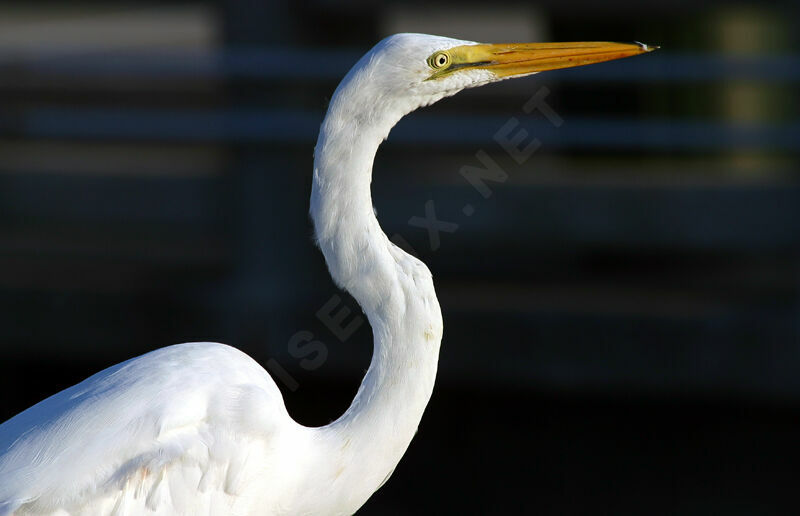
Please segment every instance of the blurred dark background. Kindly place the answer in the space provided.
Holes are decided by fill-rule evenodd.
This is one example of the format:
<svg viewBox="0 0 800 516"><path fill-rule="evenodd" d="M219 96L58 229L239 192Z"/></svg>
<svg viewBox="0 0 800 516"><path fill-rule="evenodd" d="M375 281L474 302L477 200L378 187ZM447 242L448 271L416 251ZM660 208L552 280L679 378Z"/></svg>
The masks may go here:
<svg viewBox="0 0 800 516"><path fill-rule="evenodd" d="M445 323L439 383L416 439L391 480L359 514L798 514L800 414L800 60L796 3L641 1L427 2L310 1L291 5L233 0L219 3L2 2L0 15L0 420L118 361L173 343L197 340L223 341L245 350L274 373L291 413L304 424L323 424L341 415L355 392L372 351L369 325L352 323L352 336L331 326L324 315L350 308L344 326L361 319L356 304L333 285L311 237L307 211L313 146L328 100L340 79L361 54L388 33L426 32L482 41L640 40L663 48L654 54L578 69L557 71L464 92L402 120L377 157L373 191L381 225L428 263L437 282ZM479 150L494 158L510 175L486 200L458 174L463 165L477 166ZM512 117L542 144L531 158L517 165L492 138ZM433 250L426 231L407 222L425 213L426 201L433 201L438 219L459 225ZM564 122L556 129L541 112L525 113L521 107L538 91ZM317 340L309 357L290 345L296 338Z"/></svg>

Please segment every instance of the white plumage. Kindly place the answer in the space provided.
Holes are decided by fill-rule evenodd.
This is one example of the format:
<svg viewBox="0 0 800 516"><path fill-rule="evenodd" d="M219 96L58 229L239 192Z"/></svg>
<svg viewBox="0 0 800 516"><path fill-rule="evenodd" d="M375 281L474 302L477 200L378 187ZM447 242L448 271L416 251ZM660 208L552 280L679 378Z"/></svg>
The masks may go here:
<svg viewBox="0 0 800 516"><path fill-rule="evenodd" d="M375 217L370 194L371 168L377 147L401 117L420 106L427 105L467 87L547 69L601 61L645 51L641 46L612 44L516 45L484 45L434 36L403 33L383 40L357 63L337 88L320 132L315 154L311 207L318 242L334 280L356 298L372 325L375 348L371 365L350 408L335 422L320 428L306 428L290 419L277 386L260 365L237 349L214 343L193 343L167 347L111 367L43 401L0 425L0 515L345 515L354 513L389 477L412 440L434 385L443 323L431 276L424 264L389 242Z"/></svg>
<svg viewBox="0 0 800 516"><path fill-rule="evenodd" d="M201 343L168 347L113 366L31 408L0 426L0 442L11 447L1 456L0 514L22 506L20 513L47 514L65 510L70 513L105 514L143 514L150 511L172 515L178 506L187 514L222 514L246 502L247 481L269 475L278 461L259 465L247 460L254 450L279 441L278 429L290 429L293 422L286 413L278 389L257 363L236 349L219 344Z"/></svg>

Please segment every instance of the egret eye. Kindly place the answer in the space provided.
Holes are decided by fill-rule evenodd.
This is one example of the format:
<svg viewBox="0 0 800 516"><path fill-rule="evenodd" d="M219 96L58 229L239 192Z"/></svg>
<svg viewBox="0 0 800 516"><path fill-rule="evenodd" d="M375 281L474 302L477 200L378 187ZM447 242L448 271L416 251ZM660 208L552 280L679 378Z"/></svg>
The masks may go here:
<svg viewBox="0 0 800 516"><path fill-rule="evenodd" d="M440 69L446 67L450 62L450 58L448 54L444 52L437 52L430 57L428 61L430 66L435 69Z"/></svg>

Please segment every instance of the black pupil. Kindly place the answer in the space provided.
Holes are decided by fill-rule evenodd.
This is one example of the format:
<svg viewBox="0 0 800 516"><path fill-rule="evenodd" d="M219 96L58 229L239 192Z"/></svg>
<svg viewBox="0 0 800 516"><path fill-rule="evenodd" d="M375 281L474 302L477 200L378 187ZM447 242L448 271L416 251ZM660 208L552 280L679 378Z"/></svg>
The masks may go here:
<svg viewBox="0 0 800 516"><path fill-rule="evenodd" d="M443 55L440 55L437 59L437 61L440 66L444 64L446 59L445 58Z"/></svg>

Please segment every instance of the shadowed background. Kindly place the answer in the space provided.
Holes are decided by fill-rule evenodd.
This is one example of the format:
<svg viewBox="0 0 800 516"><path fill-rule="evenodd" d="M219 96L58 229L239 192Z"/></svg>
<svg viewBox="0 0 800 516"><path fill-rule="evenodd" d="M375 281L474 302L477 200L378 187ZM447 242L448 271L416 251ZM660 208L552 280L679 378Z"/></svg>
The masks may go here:
<svg viewBox="0 0 800 516"><path fill-rule="evenodd" d="M446 322L439 382L417 437L389 483L370 500L360 514L796 514L800 423L800 138L798 9L795 3L645 2L419 2L315 1L293 6L254 1L206 3L3 2L0 11L0 421L113 363L175 342L217 340L242 348L272 372L294 417L304 424L325 424L345 411L369 362L372 336L355 302L334 287L312 242L307 212L313 144L331 93L348 68L381 37L400 31L425 32L487 42L523 41L636 40L663 46L657 53L591 67L557 71L468 91L412 115L398 124L376 159L373 192L379 219L389 236L430 264ZM489 156L508 176L477 190L462 173ZM519 163L497 141L520 130L539 147ZM535 94L548 108L523 109Z"/></svg>

